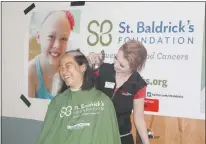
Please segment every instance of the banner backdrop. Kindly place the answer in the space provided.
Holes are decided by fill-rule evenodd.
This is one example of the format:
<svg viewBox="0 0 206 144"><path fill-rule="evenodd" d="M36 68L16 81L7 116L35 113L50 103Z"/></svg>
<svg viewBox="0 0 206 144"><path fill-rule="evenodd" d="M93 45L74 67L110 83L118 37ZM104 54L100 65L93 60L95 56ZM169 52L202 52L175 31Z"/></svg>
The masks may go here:
<svg viewBox="0 0 206 144"><path fill-rule="evenodd" d="M83 44L80 48L84 48L87 53L93 51L100 52L103 48L106 53L106 62L112 63L114 56L121 45L129 39L133 39L141 41L145 46L148 52L148 57L145 69L141 74L148 84L147 93L147 98L146 102L148 106L146 109L146 113L151 114L167 116L187 117L204 119L204 111L200 112L200 101L203 102L200 98L201 86L201 72L202 62L203 44L204 22L204 3L109 3L111 4L101 3L100 8L94 4L88 5L88 10L83 12L82 11L81 28L81 34L83 38ZM194 14L190 10L195 6L199 8ZM184 6L184 11L182 10Z"/></svg>
<svg viewBox="0 0 206 144"><path fill-rule="evenodd" d="M5 63L5 71L3 71L3 76L4 83L10 83L10 86L5 85L3 89L7 89L12 86L18 90L7 91L3 90L3 116L17 117L40 120L43 120L50 100L46 99L30 98L28 95L28 62L41 52L41 50L35 39L35 35L38 30L38 26L46 14L52 10L71 10L75 18L75 28L70 37L67 46L68 49L81 49L87 56L89 52L99 52L104 49L106 56L105 63L113 63L113 59L121 45L130 39L138 40L144 44L148 52L147 62L145 68L141 73L143 77L148 84L147 93L147 97L145 101L145 114L201 119L205 119L205 112L203 109L204 105L205 94L200 92L205 89L205 84L202 80L204 76L205 71L203 67L205 62L203 53L204 45L203 47L204 17L205 8L204 3L168 2L127 2L112 2L108 3L104 2L88 2L85 6L81 7L72 8L68 2L56 3L36 3L36 8L26 16L21 13L15 13L21 22L22 26L18 28L22 35L15 33L18 43L9 44L5 44L5 50L3 55L9 55L3 58ZM20 60L16 63L19 67L17 75L12 75L11 67L6 67L12 63L8 56L15 57ZM31 103L31 107L29 109L18 97L23 93ZM21 56L14 55L10 53L12 45L19 47L19 53ZM26 4L20 4L16 7L22 7ZM7 21L14 21L11 19L7 18ZM16 79L16 83L12 82ZM193 10L195 6L195 13Z"/></svg>

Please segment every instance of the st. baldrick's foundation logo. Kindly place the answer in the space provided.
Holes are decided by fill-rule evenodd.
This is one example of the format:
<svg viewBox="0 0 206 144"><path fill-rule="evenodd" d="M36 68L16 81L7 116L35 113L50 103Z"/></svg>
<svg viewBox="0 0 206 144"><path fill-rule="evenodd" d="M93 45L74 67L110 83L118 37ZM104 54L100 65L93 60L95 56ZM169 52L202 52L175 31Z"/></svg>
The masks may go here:
<svg viewBox="0 0 206 144"><path fill-rule="evenodd" d="M96 20L93 20L89 22L88 27L88 31L90 34L87 39L87 42L89 46L96 46L98 43L102 45L103 46L108 46L110 45L112 41L112 37L111 32L113 28L113 25L111 21L109 20L105 20L101 22L100 22Z"/></svg>

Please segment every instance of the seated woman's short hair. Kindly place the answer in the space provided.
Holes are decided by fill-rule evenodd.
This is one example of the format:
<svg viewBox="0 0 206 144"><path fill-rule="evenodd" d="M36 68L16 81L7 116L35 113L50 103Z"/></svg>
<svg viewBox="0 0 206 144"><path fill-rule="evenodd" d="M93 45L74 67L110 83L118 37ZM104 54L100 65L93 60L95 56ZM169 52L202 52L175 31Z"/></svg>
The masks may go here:
<svg viewBox="0 0 206 144"><path fill-rule="evenodd" d="M86 68L86 70L84 74L83 81L83 83L81 87L82 90L89 90L94 87L95 82L93 73L92 69L89 65L89 63L85 55L78 49L77 50L73 50L65 52L65 54L63 55L70 54L74 54L74 60L78 63L76 64L81 65L85 64ZM64 91L69 88L64 81L63 84L61 88L60 93Z"/></svg>

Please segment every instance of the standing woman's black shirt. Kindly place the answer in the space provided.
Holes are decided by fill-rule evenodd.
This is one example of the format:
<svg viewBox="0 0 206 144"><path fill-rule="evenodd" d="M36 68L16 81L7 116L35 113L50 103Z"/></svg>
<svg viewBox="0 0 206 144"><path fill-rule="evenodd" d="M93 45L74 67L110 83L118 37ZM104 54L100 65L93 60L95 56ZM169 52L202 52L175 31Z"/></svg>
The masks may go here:
<svg viewBox="0 0 206 144"><path fill-rule="evenodd" d="M126 134L131 132L131 123L130 116L132 112L133 108L133 100L136 99L140 98L144 98L146 94L146 88L147 84L146 83L143 79L138 72L134 72L126 82L119 88L115 90L116 85L115 82L115 74L114 65L106 63L102 64L99 70L94 73L97 77L96 78L96 88L103 92L111 98L113 102L116 112L119 128L121 136L122 135Z"/></svg>

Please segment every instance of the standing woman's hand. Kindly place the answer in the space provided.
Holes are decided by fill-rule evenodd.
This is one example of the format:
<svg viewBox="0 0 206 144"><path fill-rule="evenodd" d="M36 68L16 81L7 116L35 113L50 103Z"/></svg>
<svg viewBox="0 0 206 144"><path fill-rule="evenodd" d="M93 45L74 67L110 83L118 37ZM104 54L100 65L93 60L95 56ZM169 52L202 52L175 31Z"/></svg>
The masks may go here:
<svg viewBox="0 0 206 144"><path fill-rule="evenodd" d="M104 59L104 54L105 56L104 51L100 52L102 53L98 53L90 52L88 56L87 57L88 62L89 62L90 67L94 67L92 66L97 65L99 66L103 63Z"/></svg>

